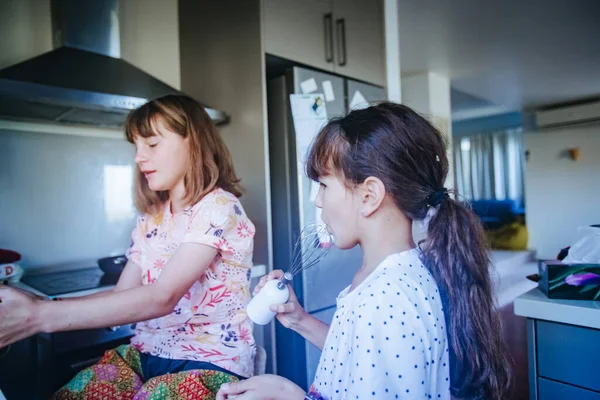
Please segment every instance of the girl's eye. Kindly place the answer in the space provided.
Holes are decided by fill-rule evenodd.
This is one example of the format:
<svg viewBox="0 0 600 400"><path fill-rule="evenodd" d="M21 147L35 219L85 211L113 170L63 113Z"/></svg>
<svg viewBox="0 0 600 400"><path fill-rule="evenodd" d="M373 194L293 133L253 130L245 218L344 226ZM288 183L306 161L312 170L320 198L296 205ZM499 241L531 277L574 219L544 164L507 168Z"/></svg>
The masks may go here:
<svg viewBox="0 0 600 400"><path fill-rule="evenodd" d="M322 189L326 188L326 185L324 183L320 182L320 187L324 188Z"/></svg>
<svg viewBox="0 0 600 400"><path fill-rule="evenodd" d="M151 149L152 148L156 147L158 143L152 143L148 145Z"/></svg>

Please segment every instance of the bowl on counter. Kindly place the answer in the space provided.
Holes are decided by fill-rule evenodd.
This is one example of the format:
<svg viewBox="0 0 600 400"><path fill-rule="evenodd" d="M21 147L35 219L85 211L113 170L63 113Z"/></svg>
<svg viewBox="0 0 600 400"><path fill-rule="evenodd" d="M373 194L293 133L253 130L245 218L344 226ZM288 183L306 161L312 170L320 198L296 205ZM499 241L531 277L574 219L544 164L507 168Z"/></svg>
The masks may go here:
<svg viewBox="0 0 600 400"><path fill-rule="evenodd" d="M18 282L22 276L24 272L23 268L19 265L19 261L21 261L21 255L17 252L10 250L4 249L0 249L0 283L13 282Z"/></svg>

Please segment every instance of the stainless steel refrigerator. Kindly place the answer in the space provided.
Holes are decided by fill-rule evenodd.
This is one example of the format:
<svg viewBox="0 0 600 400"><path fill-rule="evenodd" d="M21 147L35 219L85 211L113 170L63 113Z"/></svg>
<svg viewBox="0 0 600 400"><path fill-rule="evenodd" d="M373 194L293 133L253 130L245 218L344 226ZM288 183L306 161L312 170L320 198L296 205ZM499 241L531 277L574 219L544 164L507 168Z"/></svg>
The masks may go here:
<svg viewBox="0 0 600 400"><path fill-rule="evenodd" d="M296 240L302 227L316 221L316 209L310 197L311 183L297 159L297 141L290 103L290 94L320 93L324 95L328 118L345 115L352 108L365 107L367 103L385 100L385 89L321 72L294 66L281 76L268 81L268 114L274 263L276 269L286 269L289 265ZM362 255L359 246L345 252L334 247L320 264L295 277L292 284L301 304L310 314L329 324L336 309L336 298L340 291L351 283L353 275L360 267ZM295 333L276 322L276 357L277 373L306 388L312 383L321 352L314 346Z"/></svg>

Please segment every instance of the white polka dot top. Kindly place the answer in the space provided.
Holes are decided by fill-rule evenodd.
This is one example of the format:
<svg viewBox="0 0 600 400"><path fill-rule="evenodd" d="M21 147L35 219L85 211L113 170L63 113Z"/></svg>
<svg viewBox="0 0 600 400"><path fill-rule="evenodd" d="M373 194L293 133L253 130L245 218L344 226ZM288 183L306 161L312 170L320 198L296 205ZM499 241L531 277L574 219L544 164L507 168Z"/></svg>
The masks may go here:
<svg viewBox="0 0 600 400"><path fill-rule="evenodd" d="M343 290L337 298L337 306L323 350L314 383L315 389L327 399L450 399L449 365L448 342L442 305L437 285L428 271L421 263L419 249L409 251L388 256L362 283L351 292L349 287Z"/></svg>

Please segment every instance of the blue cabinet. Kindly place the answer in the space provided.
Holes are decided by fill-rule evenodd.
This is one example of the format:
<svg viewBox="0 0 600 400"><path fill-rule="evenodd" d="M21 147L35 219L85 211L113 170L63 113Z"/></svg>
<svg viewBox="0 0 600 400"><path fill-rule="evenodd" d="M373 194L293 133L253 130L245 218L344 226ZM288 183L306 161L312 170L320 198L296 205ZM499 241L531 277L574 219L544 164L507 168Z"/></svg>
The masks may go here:
<svg viewBox="0 0 600 400"><path fill-rule="evenodd" d="M548 400L600 400L600 393L584 389L550 380L542 378L538 378L538 385L539 399Z"/></svg>
<svg viewBox="0 0 600 400"><path fill-rule="evenodd" d="M600 370L597 366L600 362L600 330L534 319L528 319L528 326L529 368L530 384L530 399L535 400L565 400L569 399L600 400Z"/></svg>

